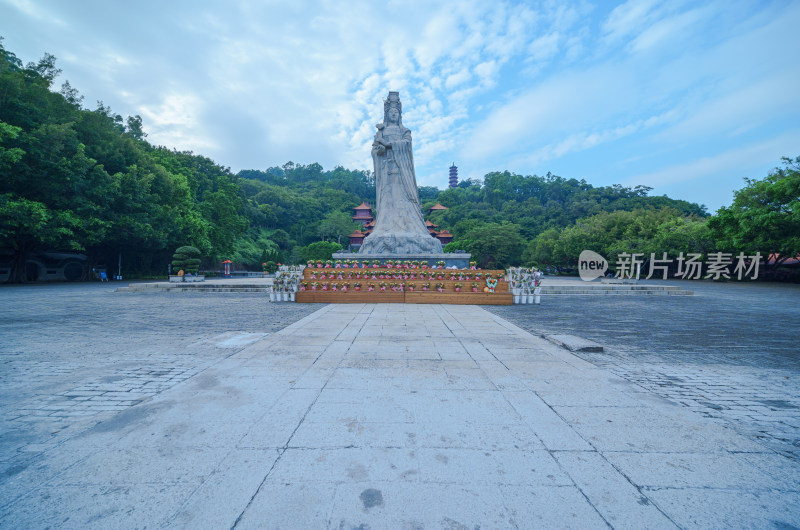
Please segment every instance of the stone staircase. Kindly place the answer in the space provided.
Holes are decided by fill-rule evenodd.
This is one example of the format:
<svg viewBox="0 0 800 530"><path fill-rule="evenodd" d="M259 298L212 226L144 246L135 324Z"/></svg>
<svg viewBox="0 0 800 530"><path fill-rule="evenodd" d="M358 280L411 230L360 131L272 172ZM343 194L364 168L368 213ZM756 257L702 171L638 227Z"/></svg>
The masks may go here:
<svg viewBox="0 0 800 530"><path fill-rule="evenodd" d="M269 284L262 282L257 283L244 280L238 280L234 282L226 283L201 282L199 283L170 283L166 282L150 283L139 283L131 284L127 287L116 288L116 292L202 292L206 293L213 292L250 293L262 293L267 294L269 291Z"/></svg>
<svg viewBox="0 0 800 530"><path fill-rule="evenodd" d="M546 282L542 287L541 296L560 295L601 295L634 296L652 295L659 296L681 296L694 295L693 291L683 289L677 286L634 284L578 283L571 285L548 285Z"/></svg>
<svg viewBox="0 0 800 530"><path fill-rule="evenodd" d="M634 296L682 296L693 295L693 292L674 285L660 285L580 282L558 283L548 283L546 278L541 292L542 296L595 295ZM227 280L216 280L194 283L171 283L167 282L133 283L126 287L117 288L115 292L149 292L153 293L162 292L247 293L259 293L268 294L272 279L268 278L254 280L245 279ZM466 301L473 293L460 293L460 300ZM498 286L503 290L505 281ZM362 282L375 281L361 279ZM346 293L352 295L358 293Z"/></svg>

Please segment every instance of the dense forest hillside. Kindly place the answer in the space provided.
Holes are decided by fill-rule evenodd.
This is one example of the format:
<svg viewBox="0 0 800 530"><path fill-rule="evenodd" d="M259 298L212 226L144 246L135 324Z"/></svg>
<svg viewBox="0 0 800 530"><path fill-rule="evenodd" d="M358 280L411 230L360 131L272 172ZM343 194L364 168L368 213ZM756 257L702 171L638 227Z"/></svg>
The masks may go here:
<svg viewBox="0 0 800 530"><path fill-rule="evenodd" d="M217 270L222 259L232 259L235 268L258 270L264 261L295 262L346 247L355 225L350 218L354 207L365 201L374 205L375 187L372 172L291 163L262 170L243 170L237 174L205 157L148 143L140 116L123 118L99 101L93 111L84 107L81 95L67 82L54 89L59 72L54 57L46 54L39 62L25 65L0 45L0 248L11 264L11 281L25 281L25 261L33 252L74 250L87 256L84 278L95 265L114 265L122 255L124 276L165 275L173 251L184 244L201 249L204 269ZM611 255L619 251L708 253L717 250L770 251L786 256L800 252L800 223L797 205L800 160L785 160L785 166L762 181L748 181L732 205L711 218L703 205L651 195L649 187L595 187L585 181L551 175L523 176L505 172L488 173L482 182L467 180L452 189L418 188L424 211L438 201L449 208L429 218L456 237L445 249L471 251L483 266L496 267L524 264L571 266L583 248Z"/></svg>

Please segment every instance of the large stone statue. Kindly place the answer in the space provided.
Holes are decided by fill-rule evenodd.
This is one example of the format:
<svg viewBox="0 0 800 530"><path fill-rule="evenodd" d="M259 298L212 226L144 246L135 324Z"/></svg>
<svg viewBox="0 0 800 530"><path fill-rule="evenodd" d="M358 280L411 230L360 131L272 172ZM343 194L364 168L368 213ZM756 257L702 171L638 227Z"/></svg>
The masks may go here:
<svg viewBox="0 0 800 530"><path fill-rule="evenodd" d="M399 99L399 93L391 91L384 103L384 122L378 124L372 149L376 187L376 201L377 217L372 233L366 237L358 254L442 254L443 250L440 241L430 235L421 212L413 162L411 131L402 125L402 105Z"/></svg>

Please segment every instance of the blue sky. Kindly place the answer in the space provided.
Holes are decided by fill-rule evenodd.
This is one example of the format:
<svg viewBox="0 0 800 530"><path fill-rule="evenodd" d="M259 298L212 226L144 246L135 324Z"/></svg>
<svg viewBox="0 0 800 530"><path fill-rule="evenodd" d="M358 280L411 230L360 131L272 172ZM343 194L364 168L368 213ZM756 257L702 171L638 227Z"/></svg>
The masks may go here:
<svg viewBox="0 0 800 530"><path fill-rule="evenodd" d="M733 190L742 187L744 177L761 178L785 156L800 156L800 1L658 1L598 2L569 1L517 2L462 0L450 2L413 1L215 2L0 0L0 31L5 47L27 62L52 52L63 72L57 83L67 80L84 95L87 108L101 100L122 116L140 114L150 142L203 154L233 169L262 169L288 162L371 169L370 144L389 89L401 92L404 124L412 130L418 184L446 187L449 164L456 162L461 178L482 178L488 171L507 170L525 175L552 173L597 184L649 185L659 194L703 203L712 211L731 202Z"/></svg>

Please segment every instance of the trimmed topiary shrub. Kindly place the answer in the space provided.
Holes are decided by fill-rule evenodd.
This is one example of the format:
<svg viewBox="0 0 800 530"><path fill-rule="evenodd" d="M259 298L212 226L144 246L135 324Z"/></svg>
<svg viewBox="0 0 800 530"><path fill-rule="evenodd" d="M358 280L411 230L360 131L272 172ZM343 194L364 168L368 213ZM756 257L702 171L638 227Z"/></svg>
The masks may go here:
<svg viewBox="0 0 800 530"><path fill-rule="evenodd" d="M197 248L190 246L181 246L174 252L172 263L172 267L175 272L182 270L187 274L197 274L201 261L199 257L201 253Z"/></svg>

